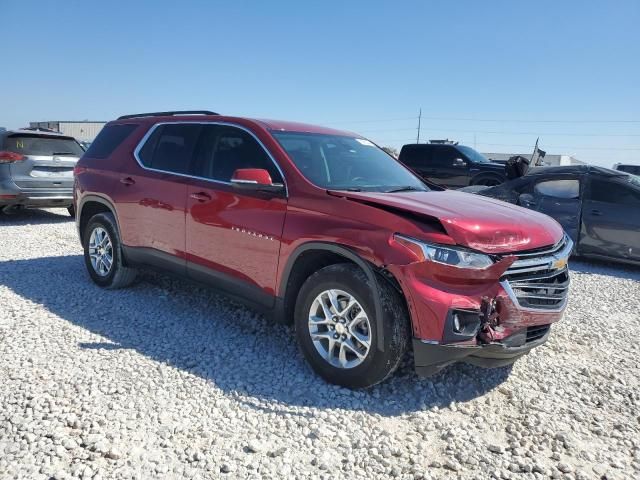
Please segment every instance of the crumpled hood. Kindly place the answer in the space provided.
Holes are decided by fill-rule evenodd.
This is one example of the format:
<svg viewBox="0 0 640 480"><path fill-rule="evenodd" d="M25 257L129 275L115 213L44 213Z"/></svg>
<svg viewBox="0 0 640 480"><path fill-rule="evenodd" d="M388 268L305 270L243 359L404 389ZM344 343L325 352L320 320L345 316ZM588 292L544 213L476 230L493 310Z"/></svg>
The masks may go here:
<svg viewBox="0 0 640 480"><path fill-rule="evenodd" d="M562 239L563 233L562 227L554 220L543 214L489 198L462 192L449 190L445 191L383 193L369 192L355 192L335 191L331 193L354 201L400 209L438 219L448 234L457 244L487 253L506 253L534 249L554 245Z"/></svg>

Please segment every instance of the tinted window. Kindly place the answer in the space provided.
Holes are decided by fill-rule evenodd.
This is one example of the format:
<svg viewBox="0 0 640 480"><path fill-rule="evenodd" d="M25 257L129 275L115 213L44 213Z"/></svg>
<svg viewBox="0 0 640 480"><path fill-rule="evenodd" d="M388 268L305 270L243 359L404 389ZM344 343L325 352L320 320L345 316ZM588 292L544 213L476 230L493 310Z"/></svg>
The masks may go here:
<svg viewBox="0 0 640 480"><path fill-rule="evenodd" d="M435 147L431 164L435 167L452 167L454 164L454 160L458 158L462 158L463 156L457 149L452 146L438 146Z"/></svg>
<svg viewBox="0 0 640 480"><path fill-rule="evenodd" d="M472 148L462 145L456 145L456 149L463 153L468 159L474 163L486 163L490 161L483 155Z"/></svg>
<svg viewBox="0 0 640 480"><path fill-rule="evenodd" d="M84 152L76 140L70 137L60 137L24 134L13 134L6 137L3 149L9 151L26 155L42 156L63 155L75 156L80 157Z"/></svg>
<svg viewBox="0 0 640 480"><path fill-rule="evenodd" d="M189 172L189 164L202 126L198 124L168 124L158 127L148 139L139 153L140 161L146 166L155 169L170 172L185 174Z"/></svg>
<svg viewBox="0 0 640 480"><path fill-rule="evenodd" d="M108 125L103 128L95 139L90 145L85 154L88 157L102 159L107 157L128 137L131 132L136 129L137 125L131 124L118 124L114 125Z"/></svg>
<svg viewBox="0 0 640 480"><path fill-rule="evenodd" d="M400 160L408 166L415 169L419 169L430 164L431 154L430 148L419 145L407 145L402 148L400 155Z"/></svg>
<svg viewBox="0 0 640 480"><path fill-rule="evenodd" d="M396 160L367 140L359 138L336 135L290 132L273 132L272 134L284 149L300 171L310 182L321 188L378 191L386 191L402 188L406 188L424 191L428 189L420 180Z"/></svg>
<svg viewBox="0 0 640 480"><path fill-rule="evenodd" d="M640 175L640 166L634 165L619 165L618 167L617 165L617 170L622 171L636 175Z"/></svg>
<svg viewBox="0 0 640 480"><path fill-rule="evenodd" d="M633 189L621 183L601 180L592 180L590 188L590 200L594 201L618 204L635 205L640 205L640 189Z"/></svg>
<svg viewBox="0 0 640 480"><path fill-rule="evenodd" d="M235 170L251 168L268 170L273 183L283 183L283 180L277 168L264 149L249 133L238 128L218 125L206 125L203 130L197 150L196 158L195 175L220 181L229 182Z"/></svg>
<svg viewBox="0 0 640 480"><path fill-rule="evenodd" d="M535 192L542 195L564 199L572 199L579 198L580 188L580 183L578 179L567 179L565 180L555 180L543 181L536 184L534 188Z"/></svg>

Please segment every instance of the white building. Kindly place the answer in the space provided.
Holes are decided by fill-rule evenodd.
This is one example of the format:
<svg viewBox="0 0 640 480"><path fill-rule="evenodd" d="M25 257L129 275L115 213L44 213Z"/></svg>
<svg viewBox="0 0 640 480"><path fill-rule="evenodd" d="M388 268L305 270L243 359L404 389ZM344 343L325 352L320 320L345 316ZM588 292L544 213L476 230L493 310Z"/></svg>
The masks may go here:
<svg viewBox="0 0 640 480"><path fill-rule="evenodd" d="M30 122L30 128L44 128L56 131L74 138L79 141L85 141L90 142L94 140L97 135L107 122L100 121L48 121L44 122Z"/></svg>
<svg viewBox="0 0 640 480"><path fill-rule="evenodd" d="M569 155L559 155L547 154L543 159L546 165L552 166L565 165L574 165L585 164L586 162L581 161L574 157ZM517 155L527 158L530 160L532 155L531 153L526 154L520 153L483 153L484 156L491 160L502 161L506 161L511 157Z"/></svg>

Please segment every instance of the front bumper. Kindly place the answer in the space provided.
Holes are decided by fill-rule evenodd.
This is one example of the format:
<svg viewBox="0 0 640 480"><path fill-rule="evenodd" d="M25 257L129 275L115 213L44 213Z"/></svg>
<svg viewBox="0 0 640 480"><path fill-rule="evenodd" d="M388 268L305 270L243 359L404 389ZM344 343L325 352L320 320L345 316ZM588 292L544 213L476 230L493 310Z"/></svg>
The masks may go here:
<svg viewBox="0 0 640 480"><path fill-rule="evenodd" d="M454 362L461 361L485 367L497 367L510 364L547 340L551 325L562 318L567 302L570 281L567 266L567 261L573 247L571 240L565 237L560 243L543 251L526 252L504 258L486 270L475 272L424 262L390 266L389 269L401 282L412 320L415 366L419 374L429 375Z"/></svg>
<svg viewBox="0 0 640 480"><path fill-rule="evenodd" d="M419 376L431 376L450 364L461 361L485 368L494 368L509 365L528 353L534 348L543 344L547 341L550 331L550 327L546 326L546 330L542 336L536 335L531 341L526 328L500 342L476 345L437 344L414 338L413 345L415 369Z"/></svg>

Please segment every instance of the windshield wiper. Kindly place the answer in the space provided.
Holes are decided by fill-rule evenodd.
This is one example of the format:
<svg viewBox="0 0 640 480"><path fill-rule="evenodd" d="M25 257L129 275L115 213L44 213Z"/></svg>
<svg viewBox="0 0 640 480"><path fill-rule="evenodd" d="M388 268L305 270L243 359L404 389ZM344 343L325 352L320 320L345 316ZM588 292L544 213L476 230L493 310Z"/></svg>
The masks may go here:
<svg viewBox="0 0 640 480"><path fill-rule="evenodd" d="M53 152L52 155L76 155L72 152Z"/></svg>
<svg viewBox="0 0 640 480"><path fill-rule="evenodd" d="M423 190L413 186L403 186L388 190L384 192L386 193L393 193L409 191L421 191Z"/></svg>

